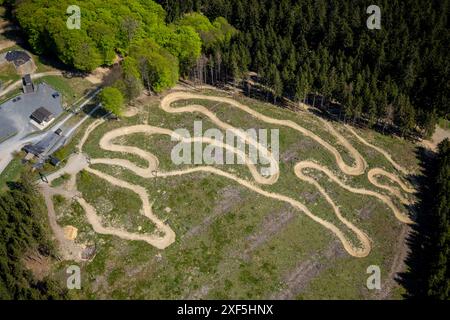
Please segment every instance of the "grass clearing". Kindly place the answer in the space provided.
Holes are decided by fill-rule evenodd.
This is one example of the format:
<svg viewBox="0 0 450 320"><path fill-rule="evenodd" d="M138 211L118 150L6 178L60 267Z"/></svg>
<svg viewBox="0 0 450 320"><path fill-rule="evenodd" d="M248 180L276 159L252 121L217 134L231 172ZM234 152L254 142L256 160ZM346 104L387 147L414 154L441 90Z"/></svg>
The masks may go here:
<svg viewBox="0 0 450 320"><path fill-rule="evenodd" d="M290 298L306 299L321 298L342 298L361 299L370 297L366 284L368 266L373 264L381 266L384 277L395 254L395 246L401 226L386 207L376 199L352 194L329 182L324 175L314 171L307 173L318 181L341 208L343 215L369 234L374 246L368 258L357 259L348 255L330 232L290 206L255 193L230 180L205 173L199 173L167 178L144 179L125 169L116 166L94 165L95 169L130 183L145 187L152 202L154 214L169 224L177 236L176 242L164 250L158 250L143 242L129 242L114 237L92 234L92 240L97 244L98 252L93 261L82 267L87 280L78 296L91 299L114 298L158 299L204 298L266 299L288 292ZM314 214L337 224L337 220L330 206L311 184L300 181L293 173L293 167L299 161L312 159L328 167L347 183L355 187L381 191L369 183L366 176L349 177L341 174L332 156L314 141L291 129L280 128L280 181L263 189L297 199L308 206ZM98 142L106 132L120 127L144 123L169 129L184 128L192 129L194 120L203 120L205 130L214 126L205 116L194 114L165 114L153 102L134 117L102 124L92 133L83 150L93 158L124 158L144 167L148 164L134 155L106 152L98 147ZM107 185L99 178L82 173L78 176L79 188L89 202L101 211L102 206L112 210L103 213L123 227L135 228L139 223L131 222L129 214L139 210L141 203L132 192ZM181 169L172 164L170 159L171 141L166 137L137 134L120 138L116 142L124 145L135 146L153 153L159 158L163 170ZM298 114L245 98L239 98L257 111L275 118L292 120L308 128L331 143L336 144L313 115L306 113ZM206 107L215 109L220 119L241 128L275 128L224 105L214 105L209 102L196 101ZM393 157L401 163L416 163L414 146L406 141L399 146L398 139L373 135L373 143L390 150L405 148ZM367 160L370 167L379 166L395 173L390 163L359 142L338 123L335 128L347 137ZM315 272L296 277L301 267L319 265ZM246 166L231 168L238 176L251 177ZM89 230L89 224L81 220L69 222L79 228ZM75 215L76 207L71 207L69 214ZM361 132L364 137L372 133ZM221 170L231 169L220 165Z"/></svg>
<svg viewBox="0 0 450 320"><path fill-rule="evenodd" d="M52 181L51 184L52 187L57 187L61 186L67 182L70 178L70 175L66 173L65 173L58 178Z"/></svg>
<svg viewBox="0 0 450 320"><path fill-rule="evenodd" d="M443 129L448 129L446 130L450 129L450 121L446 119L442 118L439 118L438 123L439 126Z"/></svg>
<svg viewBox="0 0 450 320"><path fill-rule="evenodd" d="M21 171L22 173L23 167L20 157L14 157L14 158L4 170L0 175L0 190L5 190L7 187L7 182L11 182L16 181L20 176Z"/></svg>
<svg viewBox="0 0 450 320"><path fill-rule="evenodd" d="M15 67L10 63L7 63L0 65L0 82L3 88L15 81L20 80L21 77L17 74Z"/></svg>
<svg viewBox="0 0 450 320"><path fill-rule="evenodd" d="M66 104L68 106L72 105L75 102L81 97L87 94L92 87L92 86L88 81L81 78L73 77L75 78L68 78L60 76L45 76L40 78L35 82L40 83L45 82L63 95L63 104Z"/></svg>

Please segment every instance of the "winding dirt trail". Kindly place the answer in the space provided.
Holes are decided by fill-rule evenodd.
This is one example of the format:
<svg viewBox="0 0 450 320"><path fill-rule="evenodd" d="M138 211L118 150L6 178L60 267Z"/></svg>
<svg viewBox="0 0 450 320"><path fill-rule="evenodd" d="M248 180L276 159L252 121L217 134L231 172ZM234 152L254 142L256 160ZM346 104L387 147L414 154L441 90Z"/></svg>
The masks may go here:
<svg viewBox="0 0 450 320"><path fill-rule="evenodd" d="M147 167L140 167L128 160L122 159L91 159L89 164L103 164L122 167L141 177L149 179L155 178L155 170L158 177L171 177L204 172L217 175L233 181L265 197L289 204L333 233L340 241L347 252L354 257L365 257L371 252L371 240L368 235L344 217L337 206L323 187L313 178L305 174L305 169L319 170L342 188L352 193L375 197L386 205L398 220L406 224L413 223L408 216L394 205L390 197L371 190L354 188L344 183L328 168L312 161L302 161L296 164L294 171L299 179L315 186L330 205L341 224L354 234L360 244L354 244L338 226L312 213L303 203L288 196L264 190L260 185L271 185L279 181L279 167L270 151L244 132L219 119L216 115L205 107L200 105L190 105L183 107L172 107L173 103L183 100L198 99L225 103L241 110L264 122L293 129L319 143L335 157L337 165L344 174L355 176L364 174L367 167L366 161L354 147L330 124L324 120L320 120L331 135L344 147L354 160L352 165L346 164L336 148L315 134L290 120L275 119L264 115L234 100L224 97L208 96L186 92L175 92L168 95L161 101L160 108L169 113L202 113L221 129L229 130L246 142L262 152L270 162L271 172L270 176L262 176L255 166L241 150L213 139L203 138L185 138L171 130L147 125L124 127L106 133L99 142L100 148L107 151L133 154L143 159L148 163ZM243 158L252 176L254 181L249 181L230 173L211 166L201 166L168 172L159 171L159 160L155 155L140 148L115 144L115 138L144 132L150 135L166 135L186 143L200 142L226 149ZM176 236L172 229L153 214L147 191L143 187L131 184L91 168L83 169L115 186L128 189L139 195L143 204L143 214L155 224L159 233L150 235L133 234L123 230L103 226L101 219L96 213L95 209L82 198L76 198L86 212L87 218L97 233L114 235L124 239L144 241L160 249L166 248L174 242ZM380 168L373 168L368 173L369 182L375 186L389 192L400 199L403 203L408 204L409 200L396 188L382 184L376 178L384 175L397 184L405 193L413 193L414 189L406 185L399 177ZM408 172L396 163L387 152L369 143L359 136L352 129L348 128L361 142L383 154L396 169L402 172ZM78 146L78 152L82 152L83 146L91 134L104 120L97 120L88 127ZM77 172L70 172L74 177Z"/></svg>
<svg viewBox="0 0 450 320"><path fill-rule="evenodd" d="M157 157L150 153L138 148L134 147L119 145L113 143L114 139L123 136L140 133L166 135L171 136L174 140L189 144L200 142L222 148L235 154L242 159L249 169L255 181L260 184L273 184L279 179L279 169L278 164L270 152L260 144L253 140L247 142L253 144L257 150L262 149L269 154L261 154L270 161L273 174L268 177L262 176L246 154L241 150L227 144L213 139L202 137L186 138L171 130L145 125L134 126L113 130L105 134L100 141L99 145L103 149L108 151L128 153L136 155L144 159L148 162L148 168L143 168L139 167L127 160L121 159L93 159L90 163L95 164L99 163L113 165L119 165L129 169L139 176L146 178L150 178L154 177L154 171L158 169L159 165L159 161ZM245 134L240 132L239 134Z"/></svg>
<svg viewBox="0 0 450 320"><path fill-rule="evenodd" d="M168 172L158 172L157 177L168 177L186 175L201 172L209 173L224 177L266 197L279 201L287 203L299 210L334 233L341 241L348 252L357 257L365 257L370 251L370 242L365 234L341 216L340 220L355 233L363 246L362 250L354 246L340 229L331 223L313 214L305 205L298 201L289 197L279 194L266 191L257 186L252 182L245 180L225 171L209 166L202 166L188 169ZM90 164L104 164L121 166L133 172L137 175L146 178L155 178L153 171L157 169L157 160L154 155L138 148L115 145L112 142L116 137L137 133L159 134L170 135L174 133L170 130L158 128L146 125L137 126L122 128L108 132L101 140L100 147L105 150L128 153L137 155L146 160L149 165L146 169L139 167L127 160L121 159L92 159ZM239 155L241 151L231 146L219 143L215 140L207 141L203 141L221 146L228 149ZM256 169L252 170L252 164L248 163L247 164L255 180L261 179ZM187 139L187 142L194 141L197 139Z"/></svg>
<svg viewBox="0 0 450 320"><path fill-rule="evenodd" d="M406 169L393 160L391 155L387 152L379 147L376 146L370 143L356 133L356 131L348 125L345 125L346 129L354 135L360 142L369 147L377 151L381 154L393 165L395 169L399 171L403 174L407 175L411 173Z"/></svg>
<svg viewBox="0 0 450 320"><path fill-rule="evenodd" d="M117 228L107 227L103 226L101 218L97 214L95 208L89 204L82 198L76 199L86 212L86 217L96 233L109 235L113 235L126 240L140 241L144 241L159 249L164 249L175 241L175 233L168 225L163 223L158 217L153 214L152 205L149 201L149 196L145 188L140 186L131 184L98 171L90 168L85 168L86 171L93 174L115 186L122 188L128 189L136 193L140 198L143 204L143 215L145 216L155 224L158 231L164 235L156 234L149 235L132 233Z"/></svg>
<svg viewBox="0 0 450 320"><path fill-rule="evenodd" d="M165 111L169 113L187 113L198 112L204 114L213 122L223 129L228 129L232 130L235 128L230 125L221 121L215 114L203 106L197 105L192 105L174 108L170 105L177 101L184 100L195 99L212 101L225 103L241 110L264 122L291 128L306 136L311 138L328 150L335 158L338 166L346 175L360 175L364 173L365 169L365 162L363 158L357 150L341 135L337 132L326 122L326 126L342 145L347 149L349 153L354 159L355 163L352 165L347 165L344 161L341 155L336 148L312 132L302 127L298 124L290 120L285 120L275 119L262 114L232 99L223 97L209 96L184 92L176 92L166 96L162 101L160 107Z"/></svg>
<svg viewBox="0 0 450 320"><path fill-rule="evenodd" d="M59 251L63 259L67 260L82 261L82 257L83 247L73 241L66 239L63 229L57 222L57 215L54 207L53 198L54 196L59 195L69 200L78 198L82 195L75 188L76 183L75 178L76 173L82 170L88 166L86 159L83 154L75 154L70 157L66 166L51 175L47 176L48 183L41 182L39 185L40 190L43 195L47 209L50 226L57 241L60 249ZM65 174L69 174L71 178L66 187L50 187L51 182Z"/></svg>
<svg viewBox="0 0 450 320"><path fill-rule="evenodd" d="M347 222L344 222L342 217L340 216L339 209L334 203L325 191L317 182L317 181L308 176L303 173L302 169L314 169L322 172L328 176L334 182L344 189L352 193L371 196L377 198L388 206L393 212L396 218L400 221L404 223L411 224L412 220L404 213L397 208L389 197L374 191L365 189L361 189L355 188L345 184L338 178L328 169L316 163L309 161L305 161L298 163L295 167L295 172L299 179L307 181L312 184L314 184L327 200L333 208L340 220L347 225ZM380 185L381 188L386 188L386 186ZM371 171L382 170L380 169L375 169ZM349 225L349 228L353 229Z"/></svg>
<svg viewBox="0 0 450 320"><path fill-rule="evenodd" d="M84 145L92 132L105 121L103 118L101 118L96 120L91 124L89 125L80 141L79 142L76 147L79 153L81 153Z"/></svg>
<svg viewBox="0 0 450 320"><path fill-rule="evenodd" d="M57 195L61 195L67 199L70 199L76 196L76 194L61 189L53 188L43 183L40 187L41 192L42 192L47 209L49 221L50 226L56 239L58 243L60 248L59 253L64 260L68 260L81 261L83 248L79 245L74 242L69 240L65 237L63 229L57 222L56 214L53 201L53 196Z"/></svg>
<svg viewBox="0 0 450 320"><path fill-rule="evenodd" d="M384 185L377 180L377 177L384 176L391 180L400 186L402 190L406 193L412 194L417 192L416 189L412 188L402 181L399 177L380 168L374 168L368 172L368 178L371 183L379 188L384 189L391 193L401 200L402 203L406 205L411 205L412 201L408 199L400 192L395 188L388 185Z"/></svg>

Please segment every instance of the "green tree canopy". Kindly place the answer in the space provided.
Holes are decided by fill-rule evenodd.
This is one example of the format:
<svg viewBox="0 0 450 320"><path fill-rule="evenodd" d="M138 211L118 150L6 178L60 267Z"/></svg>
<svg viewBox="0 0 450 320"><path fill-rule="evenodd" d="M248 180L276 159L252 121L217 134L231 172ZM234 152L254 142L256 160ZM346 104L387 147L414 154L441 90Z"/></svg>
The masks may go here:
<svg viewBox="0 0 450 320"><path fill-rule="evenodd" d="M104 109L113 113L119 117L122 113L123 109L124 99L122 94L120 90L114 87L105 87L99 95L99 100L102 105Z"/></svg>
<svg viewBox="0 0 450 320"><path fill-rule="evenodd" d="M230 25L226 19L222 17L217 18L211 23L207 17L200 13L194 12L186 14L181 18L174 22L180 26L185 26L192 27L200 36L203 42L205 49L208 49L221 43L225 43L230 41L232 36L236 34L236 29Z"/></svg>

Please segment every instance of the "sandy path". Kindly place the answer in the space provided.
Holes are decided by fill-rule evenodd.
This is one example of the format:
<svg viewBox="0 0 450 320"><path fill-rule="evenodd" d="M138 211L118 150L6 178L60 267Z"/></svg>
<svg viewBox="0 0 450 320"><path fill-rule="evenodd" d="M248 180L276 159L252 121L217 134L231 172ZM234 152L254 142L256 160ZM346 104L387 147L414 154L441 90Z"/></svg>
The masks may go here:
<svg viewBox="0 0 450 320"><path fill-rule="evenodd" d="M205 138L184 138L167 129L144 125L125 127L110 131L102 137L99 144L102 149L110 151L133 154L147 161L148 165L144 169L125 159L91 159L91 164L103 164L120 166L133 172L137 175L147 179L155 178L154 172L159 169L159 159L151 153L135 147L114 144L114 140L119 137L139 133L175 136L178 140L188 143L199 141L224 148L244 158L254 180L250 181L211 166L199 166L192 168L167 172L158 171L157 177L166 177L186 175L202 172L218 175L233 181L259 194L277 201L284 202L299 210L334 234L340 241L347 252L351 255L357 257L365 257L371 252L371 240L365 233L343 217L338 207L324 189L317 181L303 173L304 169L320 170L341 187L352 193L371 196L377 198L390 208L398 220L405 223L412 223L409 217L398 209L389 197L374 191L355 188L345 184L330 169L311 161L304 161L297 163L294 170L297 177L301 180L314 185L320 192L331 206L337 219L355 235L359 243L358 246L347 238L342 230L334 224L313 214L303 203L284 195L266 191L256 184L273 184L279 180L279 167L269 150L243 132L222 121L212 112L203 106L197 105L191 105L172 109L171 104L179 100L196 99L223 102L242 110L267 123L289 127L313 139L333 154L341 171L348 175L363 175L367 166L364 159L354 147L326 121L321 120L325 127L354 158L354 163L351 167L345 163L337 149L310 131L289 120L274 119L259 113L248 107L228 98L207 96L185 92L176 92L166 96L162 101L160 107L165 111L171 113L187 113L198 112L203 114L219 127L225 130L230 130L268 156L273 174L268 177L261 176L254 164L249 162L245 154L236 148L217 141ZM164 236L133 234L120 229L104 227L94 208L83 199L77 199L85 210L89 221L96 232L103 234L111 234L124 239L145 241L163 250L175 241L175 233L154 215L145 188L131 184L88 167L86 170L114 185L125 188L137 193L143 202L144 215L154 222ZM406 198L396 189L379 183L375 177L382 175L386 176L401 187L407 193L414 192L400 178L379 168L370 169L368 176L371 183L380 188L385 189L406 202ZM81 153L83 145L93 130L101 124L104 120L98 120L89 126L79 144L78 148ZM352 132L366 145L380 152L392 163L397 170L402 171L400 166L394 162L388 153L381 149L370 144Z"/></svg>
<svg viewBox="0 0 450 320"><path fill-rule="evenodd" d="M348 131L352 133L360 142L369 147L377 151L385 157L394 167L396 169L402 173L406 175L410 174L410 172L406 169L393 160L391 155L387 152L379 147L375 146L376 145L371 144L359 135L358 135L354 129L347 125L345 125Z"/></svg>
<svg viewBox="0 0 450 320"><path fill-rule="evenodd" d="M285 196L274 193L268 192L256 186L252 183L229 173L213 167L205 166L190 169L168 172L158 172L158 177L166 177L184 175L199 172L205 172L215 174L227 178L236 182L259 194L279 201L286 202L301 211L317 222L321 224L338 236L347 251L354 256L363 257L367 255L370 251L370 241L366 235L347 220L340 215L339 210L335 213L341 221L355 233L362 245L363 249L357 248L345 237L344 233L331 223L321 218L316 216L303 204L295 200ZM150 153L135 147L115 145L112 142L115 138L126 135L145 132L151 134L159 134L170 135L174 133L170 130L144 125L139 125L137 126L122 128L108 132L100 141L100 147L104 150L134 154L146 160L150 165L146 168L142 168L137 166L128 160L120 159L92 159L90 164L104 164L121 166L133 172L137 175L146 178L154 178L153 171L158 169L158 162L156 157ZM204 139L204 142L221 146L239 154L240 151L230 146L211 140ZM262 178L254 167L252 171L252 164L246 163L256 181ZM185 139L188 142L195 142L195 138Z"/></svg>
<svg viewBox="0 0 450 320"><path fill-rule="evenodd" d="M277 162L269 151L256 141L249 141L249 144L254 144L257 150L263 149L263 152L268 152L269 154L263 154L270 162L274 173L270 177L265 177L260 174L256 167L248 156L240 150L234 147L216 140L202 137L190 138L185 138L171 130L145 125L134 126L116 129L105 134L100 141L100 147L105 150L115 152L120 152L134 154L146 160L149 164L147 168L142 168L137 166L128 160L120 159L94 159L90 162L93 164L99 163L112 165L116 164L128 168L140 176L146 178L150 178L154 176L154 171L158 169L159 165L159 161L156 156L139 148L114 144L113 140L119 137L139 133L167 135L172 137L178 141L189 144L200 142L219 147L232 152L242 159L249 169L255 181L261 184L273 184L278 180L279 174L279 168Z"/></svg>
<svg viewBox="0 0 450 320"><path fill-rule="evenodd" d="M67 198L71 198L76 195L62 190L58 190L54 188L50 188L50 186L43 183L40 187L41 193L43 194L48 213L49 221L50 226L57 241L60 249L59 252L64 260L68 260L81 261L83 248L74 242L69 240L64 236L64 232L57 222L55 209L53 202L53 196L57 195L61 195Z"/></svg>
<svg viewBox="0 0 450 320"><path fill-rule="evenodd" d="M83 152L82 151L82 149L88 138L93 131L105 121L103 118L102 118L95 120L93 123L89 125L80 141L76 147L79 153Z"/></svg>
<svg viewBox="0 0 450 320"><path fill-rule="evenodd" d="M434 134L433 135L430 140L422 140L421 145L436 152L438 150L438 146L443 140L448 139L450 140L450 130L442 128L438 125L436 125Z"/></svg>
<svg viewBox="0 0 450 320"><path fill-rule="evenodd" d="M209 111L206 107L197 105L192 105L184 107L172 108L171 104L177 101L182 100L195 99L222 102L237 108L247 113L264 122L291 128L311 138L328 150L335 158L338 166L345 174L352 175L360 175L364 173L365 167L365 162L363 158L355 148L341 135L334 130L331 132L348 151L350 155L354 158L355 164L350 166L345 163L337 149L312 132L302 127L296 123L290 120L285 120L275 119L262 114L232 99L223 97L207 96L198 94L194 94L186 92L176 92L166 96L162 101L160 106L165 111L169 113L199 112L207 116L215 123L224 129L231 129L233 127L221 121L213 112ZM332 127L327 125L328 129Z"/></svg>
<svg viewBox="0 0 450 320"><path fill-rule="evenodd" d="M251 182L240 178L234 175L216 168L207 166L203 167L198 167L182 170L167 172L159 172L157 177L167 177L187 175L201 172L214 174L232 180L245 187L266 197L289 204L295 208L303 212L309 217L334 233L342 243L347 252L356 257L366 257L370 251L370 242L365 234L354 226L352 230L355 230L356 235L363 245L362 249L356 247L348 240L343 232L333 224L321 218L314 215L305 205L298 201L289 197L283 195L270 192L262 189ZM133 171L134 167L124 167L132 171ZM121 163L115 163L115 165L121 165Z"/></svg>
<svg viewBox="0 0 450 320"><path fill-rule="evenodd" d="M4 41L0 41L0 51L2 51L8 48L15 46L17 44L16 41L10 40L2 40Z"/></svg>
<svg viewBox="0 0 450 320"><path fill-rule="evenodd" d="M68 260L81 260L81 253L83 249L72 241L68 240L64 237L63 229L59 226L56 220L56 215L52 198L55 195L60 195L70 200L75 199L84 209L88 220L96 233L118 236L123 239L144 241L160 249L164 249L175 241L175 235L173 231L153 214L147 191L143 187L131 184L90 168L87 157L80 153L70 157L65 167L46 177L49 183L40 183L41 192L43 193L48 212L51 227L60 246L63 257ZM159 232L163 233L163 236L157 235L141 235L132 233L116 228L104 227L100 218L97 214L95 208L88 204L76 188L76 174L83 170L86 170L113 185L133 191L141 198L143 205L143 214L155 224ZM51 188L50 183L65 174L69 174L71 177L65 189L61 188ZM99 122L94 122L92 127L97 127Z"/></svg>
<svg viewBox="0 0 450 320"><path fill-rule="evenodd" d="M380 168L374 168L368 172L368 178L370 182L374 185L378 187L386 190L393 194L398 198L405 204L408 205L413 204L410 200L403 196L403 194L393 187L386 185L381 184L377 179L377 176L384 176L388 178L398 184L404 192L412 194L417 192L415 189L405 184L399 177Z"/></svg>
<svg viewBox="0 0 450 320"><path fill-rule="evenodd" d="M47 176L48 184L43 182L39 183L40 190L44 197L47 208L50 225L60 248L60 253L65 260L82 261L82 255L83 247L65 238L63 229L57 224L56 214L53 202L53 197L56 195L60 195L69 200L80 196L80 193L75 189L69 188L65 189L61 187L55 188L50 187L51 182L56 179L67 173L72 176L84 168L88 166L88 164L82 154L77 154L70 157L66 166L51 175Z"/></svg>
<svg viewBox="0 0 450 320"><path fill-rule="evenodd" d="M143 187L131 184L90 168L85 170L118 187L128 189L136 193L140 197L143 204L143 214L155 224L159 232L163 232L163 236L154 234L150 235L132 233L116 228L108 227L104 227L100 217L96 214L96 210L82 198L78 198L77 200L84 209L86 213L86 216L94 231L100 234L113 235L126 240L140 241L144 241L159 249L164 249L170 245L175 241L175 234L172 229L161 221L158 217L153 214L152 205L149 201L149 197L145 188Z"/></svg>
<svg viewBox="0 0 450 320"><path fill-rule="evenodd" d="M310 183L315 185L318 190L322 193L326 200L330 203L339 219L351 229L353 230L352 226L347 225L347 222L343 220L338 208L327 194L325 190L318 184L316 180L308 176L303 174L303 169L313 169L318 170L326 174L330 179L336 183L341 187L346 190L352 193L371 196L377 198L389 207L393 212L396 218L400 221L408 224L412 223L411 219L397 208L389 197L373 191L372 190L362 189L355 188L345 184L338 178L327 168L313 162L309 161L299 162L295 167L295 172L298 177L302 180L308 181ZM385 188L385 185L380 187Z"/></svg>

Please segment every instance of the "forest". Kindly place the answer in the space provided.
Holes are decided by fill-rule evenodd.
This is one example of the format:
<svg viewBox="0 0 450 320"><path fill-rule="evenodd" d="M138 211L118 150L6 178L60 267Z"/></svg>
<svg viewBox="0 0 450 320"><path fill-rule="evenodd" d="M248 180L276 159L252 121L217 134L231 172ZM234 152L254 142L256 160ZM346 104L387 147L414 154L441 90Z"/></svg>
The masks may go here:
<svg viewBox="0 0 450 320"><path fill-rule="evenodd" d="M123 59L122 64L123 78L116 85L128 99L134 97L141 91L143 85L151 91L158 93L175 85L180 76L186 75L199 58L203 48L222 43L229 42L235 31L224 18L218 17L211 21L203 15L196 13L188 14L166 24L166 12L160 5L150 0L111 1L91 0L77 1L80 11L80 29L71 29L67 28L67 20L72 18L66 12L67 8L72 5L71 1L24 0L19 2L10 1L14 19L16 19L29 43L35 53L54 57L69 67L85 72L89 72L100 66L109 66L118 61L120 55Z"/></svg>
<svg viewBox="0 0 450 320"><path fill-rule="evenodd" d="M448 139L440 144L437 162L437 170L435 175L433 176L432 193L435 197L430 214L431 222L434 227L430 236L428 246L430 249L430 271L427 283L427 296L443 300L450 300L450 262L448 261L450 254L450 155L450 142Z"/></svg>
<svg viewBox="0 0 450 320"><path fill-rule="evenodd" d="M420 200L416 222L409 240L411 251L406 261L409 268L400 278L409 298L427 298L445 300L450 300L450 265L449 261L450 251L450 171L450 142L447 138L439 146L438 152L431 159L426 156L424 166L424 175L419 194Z"/></svg>
<svg viewBox="0 0 450 320"><path fill-rule="evenodd" d="M341 120L379 128L410 137L430 137L439 118L449 118L449 56L446 49L449 42L448 20L449 1L383 0L377 3L381 10L381 29L369 30L366 26L368 1L310 0L158 0L159 4L150 0L77 1L82 11L81 30L68 30L66 25L68 1L26 0L16 2L9 0L14 5L14 15L35 52L53 55L69 66L84 71L90 71L101 65L112 65L118 53L125 58L122 64L123 75L115 85L127 99L131 99L144 88L157 93L173 86L180 76L214 84L221 82L247 83L249 71L256 72L257 82L268 88L275 103L279 97L286 97L296 102L304 102L321 108L336 107Z"/></svg>
<svg viewBox="0 0 450 320"><path fill-rule="evenodd" d="M400 135L413 134L428 137L433 133L437 118L449 116L449 64L448 45L449 41L448 22L449 0L422 1L418 0L383 0L376 2L381 10L381 30L369 30L365 24L369 16L365 11L372 2L355 0L194 0L158 0L167 11L167 21L174 21L187 12L200 11L211 19L221 16L227 19L239 31L228 48L216 47L209 56L229 56L222 68L229 71L232 77L244 77L247 70L257 72L260 80L273 91L275 97L286 96L296 101L303 101L311 94L322 96L318 104L322 107L332 103L340 106L339 116L343 120L362 123L367 126L395 127ZM208 59L207 63L217 67L216 59Z"/></svg>
<svg viewBox="0 0 450 320"><path fill-rule="evenodd" d="M19 181L8 183L10 189L0 194L0 300L11 299L64 299L67 293L53 280L46 278L39 280L24 266L23 258L30 254L38 254L44 256L54 256L53 244L48 237L49 232L43 223L46 219L45 207L35 186L27 174L23 174Z"/></svg>

